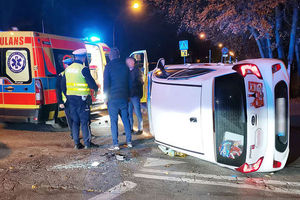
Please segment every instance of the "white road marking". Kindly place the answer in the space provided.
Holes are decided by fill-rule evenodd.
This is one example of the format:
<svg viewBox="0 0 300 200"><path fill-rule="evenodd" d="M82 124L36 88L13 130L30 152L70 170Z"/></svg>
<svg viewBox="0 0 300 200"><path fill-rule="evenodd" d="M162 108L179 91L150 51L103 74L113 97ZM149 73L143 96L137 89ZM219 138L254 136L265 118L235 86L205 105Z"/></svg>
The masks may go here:
<svg viewBox="0 0 300 200"><path fill-rule="evenodd" d="M131 190L137 186L137 184L129 181L126 181L122 182L116 186L103 193L100 194L88 200L111 200Z"/></svg>
<svg viewBox="0 0 300 200"><path fill-rule="evenodd" d="M165 165L182 164L187 162L172 160L165 159L151 158L147 158L146 163L145 161L144 167L162 166Z"/></svg>
<svg viewBox="0 0 300 200"><path fill-rule="evenodd" d="M263 191L267 192L282 193L291 194L295 194L300 195L300 190L294 189L287 189L272 187L257 186L246 184L237 184L233 183L216 181L208 180L203 180L187 178L180 177L162 176L157 175L143 174L137 173L133 176L140 178L152 179L159 180L169 181L178 182L185 182L193 184L212 185L217 186L230 187L242 189L251 189Z"/></svg>
<svg viewBox="0 0 300 200"><path fill-rule="evenodd" d="M181 172L164 170L150 169L143 168L138 171L149 173L153 173L164 174L179 176L187 176L200 178L213 179L220 180L237 181L235 180L245 181L246 179L250 179L254 182L268 184L283 186L289 186L300 187L300 182L279 181L277 180L270 180L262 178L257 178L237 177L227 176L208 174L201 174L197 173Z"/></svg>

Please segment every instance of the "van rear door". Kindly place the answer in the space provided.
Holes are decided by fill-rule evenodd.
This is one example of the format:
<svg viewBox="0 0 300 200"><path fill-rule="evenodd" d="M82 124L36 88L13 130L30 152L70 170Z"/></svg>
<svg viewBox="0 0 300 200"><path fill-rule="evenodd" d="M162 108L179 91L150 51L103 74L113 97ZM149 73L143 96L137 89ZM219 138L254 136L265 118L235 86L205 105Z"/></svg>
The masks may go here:
<svg viewBox="0 0 300 200"><path fill-rule="evenodd" d="M3 87L3 103L5 106L5 108L22 108L27 109L31 108L32 109L36 107L34 88L34 84L32 83L32 79L30 57L30 50L27 48L4 48L0 51L2 51L1 67L2 73L4 79L2 87Z"/></svg>
<svg viewBox="0 0 300 200"><path fill-rule="evenodd" d="M87 48L89 66L91 74L94 79L99 87L98 93L96 99L93 94L92 97L93 104L103 103L104 102L103 83L103 77L104 63L101 50L99 46L95 44L92 44L88 43L90 44L86 44L86 50Z"/></svg>

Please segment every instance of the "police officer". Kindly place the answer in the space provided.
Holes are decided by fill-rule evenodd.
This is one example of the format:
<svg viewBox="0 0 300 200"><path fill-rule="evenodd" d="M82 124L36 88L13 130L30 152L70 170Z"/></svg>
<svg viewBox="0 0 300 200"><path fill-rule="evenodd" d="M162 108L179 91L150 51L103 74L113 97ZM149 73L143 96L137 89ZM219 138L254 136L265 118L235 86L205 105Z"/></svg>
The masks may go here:
<svg viewBox="0 0 300 200"><path fill-rule="evenodd" d="M72 131L73 139L75 144L75 148L78 149L86 148L86 149L98 147L99 146L91 142L91 134L89 126L90 116L90 108L88 104L91 98L90 93L90 89L94 90L97 95L98 87L95 81L91 76L89 68L84 65L86 60L87 53L86 49L79 49L72 52L75 57L73 64L66 68L65 73L66 85L66 89L69 103L70 107L70 112L73 121L72 126ZM81 145L79 137L80 128L81 126L84 143L85 146Z"/></svg>
<svg viewBox="0 0 300 200"><path fill-rule="evenodd" d="M67 121L69 128L71 131L70 135L73 140L72 131L72 122L73 122L71 118L69 103L67 100L67 96L66 92L67 91L62 89L66 87L62 86L65 84L65 79L64 75L65 71L63 71L58 75L57 82L57 94L59 107L60 109L64 109L67 120ZM67 58L67 59L62 60L64 69L66 68L73 63L73 58Z"/></svg>

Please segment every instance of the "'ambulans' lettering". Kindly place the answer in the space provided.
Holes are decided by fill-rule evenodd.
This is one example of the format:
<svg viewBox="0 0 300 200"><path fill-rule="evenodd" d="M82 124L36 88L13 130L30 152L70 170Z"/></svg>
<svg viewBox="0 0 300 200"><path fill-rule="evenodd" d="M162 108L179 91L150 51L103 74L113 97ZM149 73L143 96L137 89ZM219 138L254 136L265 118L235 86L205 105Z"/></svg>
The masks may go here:
<svg viewBox="0 0 300 200"><path fill-rule="evenodd" d="M19 45L23 45L24 43L24 37L20 37Z"/></svg>
<svg viewBox="0 0 300 200"><path fill-rule="evenodd" d="M14 44L18 44L18 37L15 37L14 40Z"/></svg>
<svg viewBox="0 0 300 200"><path fill-rule="evenodd" d="M13 45L13 38L11 36L9 39L9 45Z"/></svg>
<svg viewBox="0 0 300 200"><path fill-rule="evenodd" d="M3 45L9 46L7 45L11 46L24 45L24 37L0 37L0 46L5 46Z"/></svg>

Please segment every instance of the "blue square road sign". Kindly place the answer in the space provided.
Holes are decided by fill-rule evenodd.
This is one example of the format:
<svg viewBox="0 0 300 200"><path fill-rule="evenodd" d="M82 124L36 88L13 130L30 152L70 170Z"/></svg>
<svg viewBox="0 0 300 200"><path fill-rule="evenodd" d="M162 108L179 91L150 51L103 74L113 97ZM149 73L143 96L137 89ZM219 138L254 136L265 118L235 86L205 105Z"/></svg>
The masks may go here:
<svg viewBox="0 0 300 200"><path fill-rule="evenodd" d="M188 50L188 40L181 40L183 41L179 41L179 49L182 50Z"/></svg>

